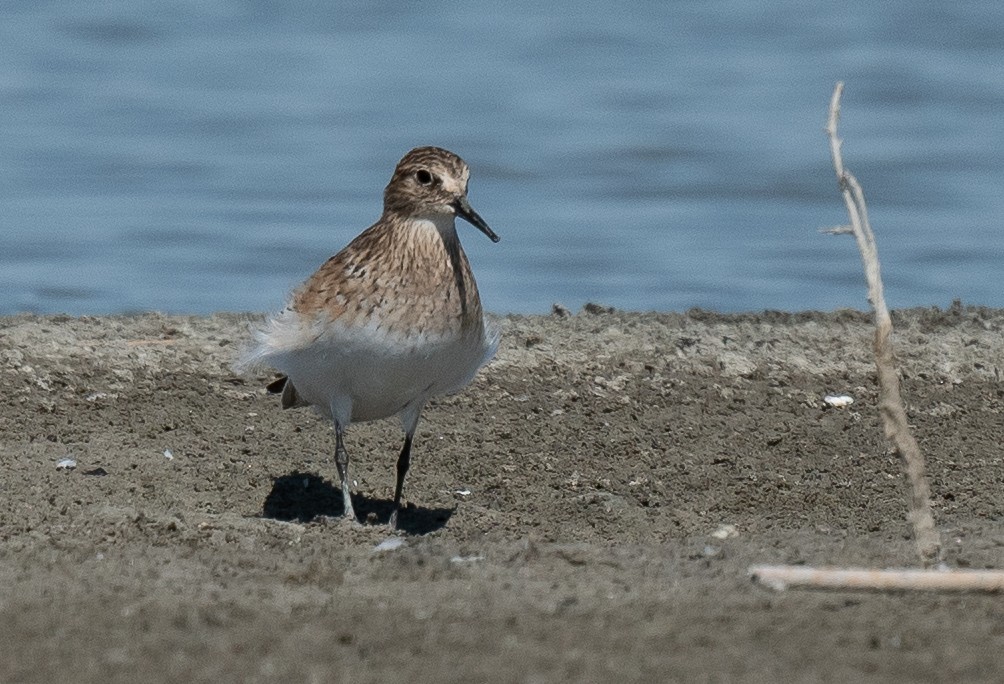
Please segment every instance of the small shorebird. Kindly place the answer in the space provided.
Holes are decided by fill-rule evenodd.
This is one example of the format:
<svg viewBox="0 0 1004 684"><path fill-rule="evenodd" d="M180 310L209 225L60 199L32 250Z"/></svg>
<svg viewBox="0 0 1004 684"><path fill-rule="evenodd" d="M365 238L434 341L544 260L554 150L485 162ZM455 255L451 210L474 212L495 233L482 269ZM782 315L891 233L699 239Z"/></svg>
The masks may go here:
<svg viewBox="0 0 1004 684"><path fill-rule="evenodd" d="M496 243L500 239L471 207L467 199L468 167L459 156L438 147L419 147L408 152L399 162L384 193L384 209L380 219L319 268L291 297L286 307L254 332L254 343L237 365L244 367L270 365L284 375L268 386L270 391L282 394L282 408L311 405L333 420L336 439L335 459L347 518L355 520L343 435L350 423L399 416L406 436L397 463L396 483L390 527L396 527L405 477L409 468L412 442L423 407L431 397L456 391L468 384L497 349L501 331L484 317L475 280L454 226L457 215L475 226Z"/></svg>

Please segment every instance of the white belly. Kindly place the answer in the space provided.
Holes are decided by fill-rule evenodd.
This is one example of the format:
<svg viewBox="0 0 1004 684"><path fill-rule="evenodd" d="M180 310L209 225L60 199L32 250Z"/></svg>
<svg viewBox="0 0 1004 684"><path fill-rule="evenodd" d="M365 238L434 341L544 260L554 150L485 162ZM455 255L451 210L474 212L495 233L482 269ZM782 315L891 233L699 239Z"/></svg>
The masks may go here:
<svg viewBox="0 0 1004 684"><path fill-rule="evenodd" d="M404 336L388 334L371 326L352 328L337 323L328 325L319 335L315 327L313 335L302 329L296 332L285 326L272 326L260 336L259 360L287 374L300 396L343 425L394 416L409 408L420 407L431 397L456 391L469 383L479 368L493 356L498 344L499 332L490 324L486 330L472 330L457 336L438 336L434 335Z"/></svg>

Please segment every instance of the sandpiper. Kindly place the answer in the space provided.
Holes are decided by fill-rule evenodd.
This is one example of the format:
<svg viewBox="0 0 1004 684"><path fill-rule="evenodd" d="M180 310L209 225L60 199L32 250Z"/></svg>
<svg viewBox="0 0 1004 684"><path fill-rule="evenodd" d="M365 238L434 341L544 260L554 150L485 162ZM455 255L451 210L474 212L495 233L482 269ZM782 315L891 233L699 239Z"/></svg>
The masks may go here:
<svg viewBox="0 0 1004 684"><path fill-rule="evenodd" d="M464 218L496 243L500 239L471 207L467 198L469 167L456 155L438 147L419 147L408 152L399 162L384 193L384 208L380 219L332 257L295 291L285 307L254 331L254 343L238 364L243 367L269 365L284 374L269 386L269 391L282 394L282 408L311 405L333 420L336 439L335 461L341 484L345 516L354 520L344 434L350 423L399 416L406 436L397 462L396 483L390 526L396 528L405 477L409 468L412 442L423 407L430 398L462 389L497 350L501 331L483 315L476 283L455 229L455 217Z"/></svg>

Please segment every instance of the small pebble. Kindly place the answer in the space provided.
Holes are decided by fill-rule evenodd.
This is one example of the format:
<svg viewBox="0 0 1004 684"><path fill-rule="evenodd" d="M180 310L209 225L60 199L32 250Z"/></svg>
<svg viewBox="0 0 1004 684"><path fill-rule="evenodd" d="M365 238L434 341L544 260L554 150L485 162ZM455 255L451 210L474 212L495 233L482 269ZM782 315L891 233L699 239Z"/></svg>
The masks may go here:
<svg viewBox="0 0 1004 684"><path fill-rule="evenodd" d="M561 318L565 318L571 316L572 312L567 308L559 303L554 303L552 306L552 315Z"/></svg>
<svg viewBox="0 0 1004 684"><path fill-rule="evenodd" d="M68 470L76 469L77 463L74 459L68 458L64 458L57 463L56 466L57 469Z"/></svg>
<svg viewBox="0 0 1004 684"><path fill-rule="evenodd" d="M840 408L848 406L854 402L854 399L848 395L826 395L823 400L826 404L832 407Z"/></svg>
<svg viewBox="0 0 1004 684"><path fill-rule="evenodd" d="M729 524L721 524L710 536L716 539L722 540L732 538L738 536L738 531L735 525Z"/></svg>

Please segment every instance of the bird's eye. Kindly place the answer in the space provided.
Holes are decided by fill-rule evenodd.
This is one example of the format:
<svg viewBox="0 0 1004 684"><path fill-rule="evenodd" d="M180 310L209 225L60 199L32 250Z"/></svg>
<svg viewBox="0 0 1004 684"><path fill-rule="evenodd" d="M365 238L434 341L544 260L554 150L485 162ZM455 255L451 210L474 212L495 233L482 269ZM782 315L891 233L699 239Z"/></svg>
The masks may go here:
<svg viewBox="0 0 1004 684"><path fill-rule="evenodd" d="M431 185L434 179L433 175L429 171L425 169L421 169L416 172L416 179L420 185L426 186Z"/></svg>

